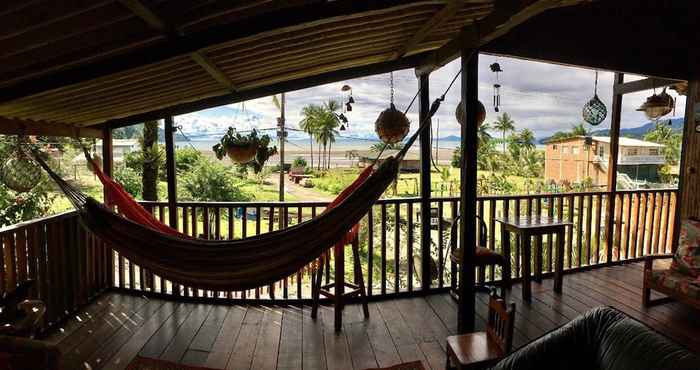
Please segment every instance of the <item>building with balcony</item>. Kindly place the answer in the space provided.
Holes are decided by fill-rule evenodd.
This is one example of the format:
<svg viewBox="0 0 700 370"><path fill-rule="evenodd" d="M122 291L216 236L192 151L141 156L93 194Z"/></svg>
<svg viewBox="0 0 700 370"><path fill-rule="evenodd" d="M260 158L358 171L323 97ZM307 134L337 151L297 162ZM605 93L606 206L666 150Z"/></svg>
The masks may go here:
<svg viewBox="0 0 700 370"><path fill-rule="evenodd" d="M560 183L578 183L590 178L594 185L603 186L607 183L609 154L610 154L610 137L596 136L589 137L579 136L547 141L545 153L545 180ZM663 145L651 142L631 138L619 137L618 176L622 176L630 187L646 183L659 181L659 168L665 164L665 158L662 152Z"/></svg>

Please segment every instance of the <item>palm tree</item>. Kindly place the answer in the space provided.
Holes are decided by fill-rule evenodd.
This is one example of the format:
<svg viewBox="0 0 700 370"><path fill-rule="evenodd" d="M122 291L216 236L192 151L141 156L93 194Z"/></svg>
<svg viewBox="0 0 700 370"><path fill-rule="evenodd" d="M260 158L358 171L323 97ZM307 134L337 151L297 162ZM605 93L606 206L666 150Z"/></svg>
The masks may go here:
<svg viewBox="0 0 700 370"><path fill-rule="evenodd" d="M586 128L583 123L580 123L577 125L572 126L572 130L571 132L572 136L588 136L590 132Z"/></svg>
<svg viewBox="0 0 700 370"><path fill-rule="evenodd" d="M492 138L492 136L487 131L493 128L488 124L485 123L479 126L477 136L478 134L478 142L479 146L486 145Z"/></svg>
<svg viewBox="0 0 700 370"><path fill-rule="evenodd" d="M340 109L340 104L334 100L329 100L321 107L318 115L314 132L316 140L323 145L323 167L330 168L330 148L335 141L336 135L339 134L337 130L341 123L336 111ZM319 170L321 166L321 158L319 153Z"/></svg>
<svg viewBox="0 0 700 370"><path fill-rule="evenodd" d="M318 124L321 108L317 105L311 104L304 107L301 113L303 117L299 124L300 128L309 135L310 143L311 165L311 169L314 166L313 161L313 145L314 137Z"/></svg>
<svg viewBox="0 0 700 370"><path fill-rule="evenodd" d="M524 128L519 134L519 140L520 144L525 150L530 151L535 148L535 137L533 132L529 129L528 128Z"/></svg>
<svg viewBox="0 0 700 370"><path fill-rule="evenodd" d="M493 128L502 132L502 138L503 152L506 153L506 133L515 129L515 123L507 112L504 112L502 115L498 116L495 122L493 122Z"/></svg>

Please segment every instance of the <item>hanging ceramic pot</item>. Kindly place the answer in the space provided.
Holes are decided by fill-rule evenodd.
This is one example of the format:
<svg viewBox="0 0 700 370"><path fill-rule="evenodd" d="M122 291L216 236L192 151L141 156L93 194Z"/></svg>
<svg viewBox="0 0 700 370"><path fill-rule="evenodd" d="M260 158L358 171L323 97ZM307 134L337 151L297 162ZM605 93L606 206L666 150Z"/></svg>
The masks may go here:
<svg viewBox="0 0 700 370"><path fill-rule="evenodd" d="M375 130L381 141L387 144L394 144L403 140L409 132L410 126L410 122L404 113L395 108L394 104L391 104L389 108L385 110L380 114L375 123Z"/></svg>
<svg viewBox="0 0 700 370"><path fill-rule="evenodd" d="M0 181L10 189L19 192L27 192L34 188L41 180L41 169L29 156L19 149L12 154L10 159L6 161L0 170Z"/></svg>
<svg viewBox="0 0 700 370"><path fill-rule="evenodd" d="M486 113L485 106L479 101L477 101L477 124L479 128L486 118ZM461 100L456 109L455 113L457 121L462 125L465 123L466 119L462 101Z"/></svg>
<svg viewBox="0 0 700 370"><path fill-rule="evenodd" d="M584 121L594 126L596 126L603 122L607 115L607 109L604 103L598 98L597 94L598 72L596 70L595 75L594 96L583 106L582 111L582 117Z"/></svg>
<svg viewBox="0 0 700 370"><path fill-rule="evenodd" d="M253 143L246 144L240 145L231 144L226 147L226 152L229 158L234 162L239 164L243 164L251 162L255 157L258 148L257 144Z"/></svg>

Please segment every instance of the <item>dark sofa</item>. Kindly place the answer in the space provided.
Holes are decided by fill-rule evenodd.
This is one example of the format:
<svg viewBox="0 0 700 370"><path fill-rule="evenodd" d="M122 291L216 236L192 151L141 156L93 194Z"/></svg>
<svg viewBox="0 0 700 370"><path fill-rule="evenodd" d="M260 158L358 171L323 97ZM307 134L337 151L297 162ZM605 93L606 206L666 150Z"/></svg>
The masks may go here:
<svg viewBox="0 0 700 370"><path fill-rule="evenodd" d="M555 370L659 370L663 369L700 370L700 357L621 312L609 307L598 307L580 316L569 323L545 335L512 353L494 366L491 370Z"/></svg>

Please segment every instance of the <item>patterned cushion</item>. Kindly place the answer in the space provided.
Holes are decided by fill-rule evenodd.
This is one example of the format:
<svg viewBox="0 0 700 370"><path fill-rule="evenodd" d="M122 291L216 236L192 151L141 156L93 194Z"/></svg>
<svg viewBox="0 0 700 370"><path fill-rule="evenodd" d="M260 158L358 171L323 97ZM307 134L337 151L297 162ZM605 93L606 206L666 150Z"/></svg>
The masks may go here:
<svg viewBox="0 0 700 370"><path fill-rule="evenodd" d="M658 285L671 289L691 298L700 299L700 279L691 277L685 274L670 270L654 270L652 273L652 280Z"/></svg>
<svg viewBox="0 0 700 370"><path fill-rule="evenodd" d="M687 274L696 277L700 276L700 221L688 220L683 220L681 227L679 245L672 262L671 269L680 273Z"/></svg>

